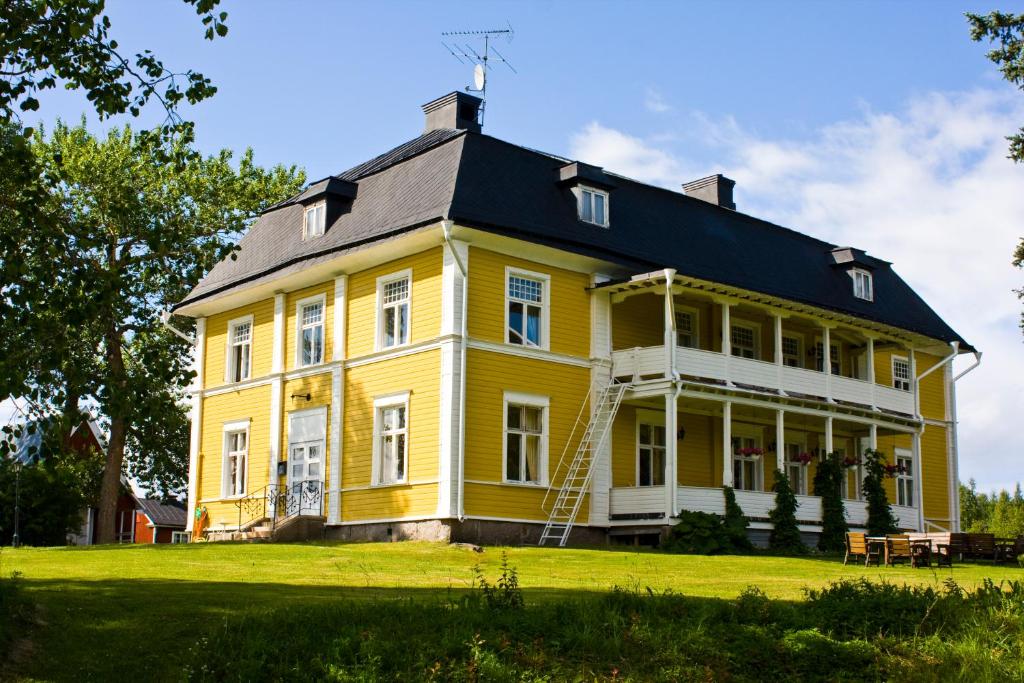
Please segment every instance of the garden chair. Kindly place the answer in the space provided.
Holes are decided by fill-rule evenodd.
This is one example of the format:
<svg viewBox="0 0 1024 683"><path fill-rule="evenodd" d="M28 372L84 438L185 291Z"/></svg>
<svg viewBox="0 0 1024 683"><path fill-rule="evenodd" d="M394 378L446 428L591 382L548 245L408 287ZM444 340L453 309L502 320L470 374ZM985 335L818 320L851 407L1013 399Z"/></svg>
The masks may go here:
<svg viewBox="0 0 1024 683"><path fill-rule="evenodd" d="M886 537L886 545L885 562L887 566L895 566L896 563L912 561L911 545L908 537L904 535L890 535Z"/></svg>
<svg viewBox="0 0 1024 683"><path fill-rule="evenodd" d="M996 547L994 535L989 533L971 533L967 535L967 551L970 557L974 559L980 559L993 560L997 559L996 554Z"/></svg>
<svg viewBox="0 0 1024 683"><path fill-rule="evenodd" d="M879 548L866 540L866 533L854 533L848 532L845 537L846 553L843 561L845 566L852 558L858 561L863 558L866 567L873 559L876 565L880 564L881 553Z"/></svg>
<svg viewBox="0 0 1024 683"><path fill-rule="evenodd" d="M911 559L911 565L913 568L930 567L932 558L932 542L928 539L918 539L910 541Z"/></svg>

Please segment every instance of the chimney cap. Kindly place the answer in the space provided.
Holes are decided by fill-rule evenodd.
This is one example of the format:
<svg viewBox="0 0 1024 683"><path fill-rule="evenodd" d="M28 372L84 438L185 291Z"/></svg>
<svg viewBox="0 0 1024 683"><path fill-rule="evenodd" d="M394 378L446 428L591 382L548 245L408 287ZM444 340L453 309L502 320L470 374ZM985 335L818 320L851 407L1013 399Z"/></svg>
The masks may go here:
<svg viewBox="0 0 1024 683"><path fill-rule="evenodd" d="M425 133L441 129L450 129L467 130L473 132L481 132L481 126L479 122L479 112L483 102L481 98L459 91L453 91L421 106L425 116Z"/></svg>

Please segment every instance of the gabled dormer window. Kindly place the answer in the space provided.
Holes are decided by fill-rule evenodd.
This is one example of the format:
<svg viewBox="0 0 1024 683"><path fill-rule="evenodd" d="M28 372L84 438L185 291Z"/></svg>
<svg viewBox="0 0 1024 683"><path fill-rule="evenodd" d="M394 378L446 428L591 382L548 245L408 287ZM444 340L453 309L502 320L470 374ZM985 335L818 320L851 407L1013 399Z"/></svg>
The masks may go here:
<svg viewBox="0 0 1024 683"><path fill-rule="evenodd" d="M607 192L584 186L580 186L577 191L579 203L578 214L581 221L604 227L608 227L608 200L609 196Z"/></svg>
<svg viewBox="0 0 1024 683"><path fill-rule="evenodd" d="M325 231L325 203L322 202L306 208L304 214L304 238L308 238L322 236Z"/></svg>
<svg viewBox="0 0 1024 683"><path fill-rule="evenodd" d="M850 270L850 274L853 281L853 293L856 298L868 301L873 301L873 279L871 273L865 270L855 269Z"/></svg>

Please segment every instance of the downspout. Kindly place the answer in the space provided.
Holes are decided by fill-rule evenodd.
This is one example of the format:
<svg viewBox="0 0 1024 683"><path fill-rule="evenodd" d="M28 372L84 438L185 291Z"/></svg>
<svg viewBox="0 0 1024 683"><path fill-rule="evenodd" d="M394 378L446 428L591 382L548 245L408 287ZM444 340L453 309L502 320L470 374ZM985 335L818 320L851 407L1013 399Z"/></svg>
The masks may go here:
<svg viewBox="0 0 1024 683"><path fill-rule="evenodd" d="M922 379L945 365L954 359L959 353L959 342L955 341L950 343L952 350L951 354L940 361L921 374L916 377L915 382L915 414L918 419L922 418L920 407L920 395L919 384Z"/></svg>
<svg viewBox="0 0 1024 683"><path fill-rule="evenodd" d="M468 333L467 317L468 307L468 272L452 242L452 234L453 220L442 220L442 230L444 239L463 278L461 322L460 384L459 413L459 447L458 458L459 466L457 486L457 513L459 522L464 521L464 472L465 450L465 417L466 395L466 364Z"/></svg>
<svg viewBox="0 0 1024 683"><path fill-rule="evenodd" d="M955 509L955 518L952 531L960 532L960 491L958 437L958 425L956 395L956 382L979 366L982 356L982 352L974 351L975 360L973 364L952 378L950 389L951 419L951 432L952 440L951 445L953 465L953 478L956 502Z"/></svg>
<svg viewBox="0 0 1024 683"><path fill-rule="evenodd" d="M920 404L920 380L949 363L959 354L959 342L954 341L950 343L952 350L950 354L915 378L914 389L915 414L920 423L917 430L916 451L917 462L913 464L917 469L915 488L915 496L917 500L919 527L921 531L925 531L924 502L923 494L922 437L925 430Z"/></svg>

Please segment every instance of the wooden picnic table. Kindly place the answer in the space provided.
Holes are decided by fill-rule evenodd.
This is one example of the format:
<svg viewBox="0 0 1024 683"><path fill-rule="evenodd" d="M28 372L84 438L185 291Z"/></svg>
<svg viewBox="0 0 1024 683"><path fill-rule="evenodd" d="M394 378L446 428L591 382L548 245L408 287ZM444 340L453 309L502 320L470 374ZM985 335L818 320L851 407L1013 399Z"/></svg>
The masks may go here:
<svg viewBox="0 0 1024 683"><path fill-rule="evenodd" d="M891 559L889 556L889 549L890 545L887 541L889 537L883 536L866 536L865 540L869 546L876 549L884 565L891 565ZM932 553L937 552L937 548L933 548L933 544L932 539L925 538L923 539L913 539L908 541L911 549L911 557L914 558L914 549L917 548L923 549L927 548L926 555L930 564ZM917 566L916 560L912 565Z"/></svg>

